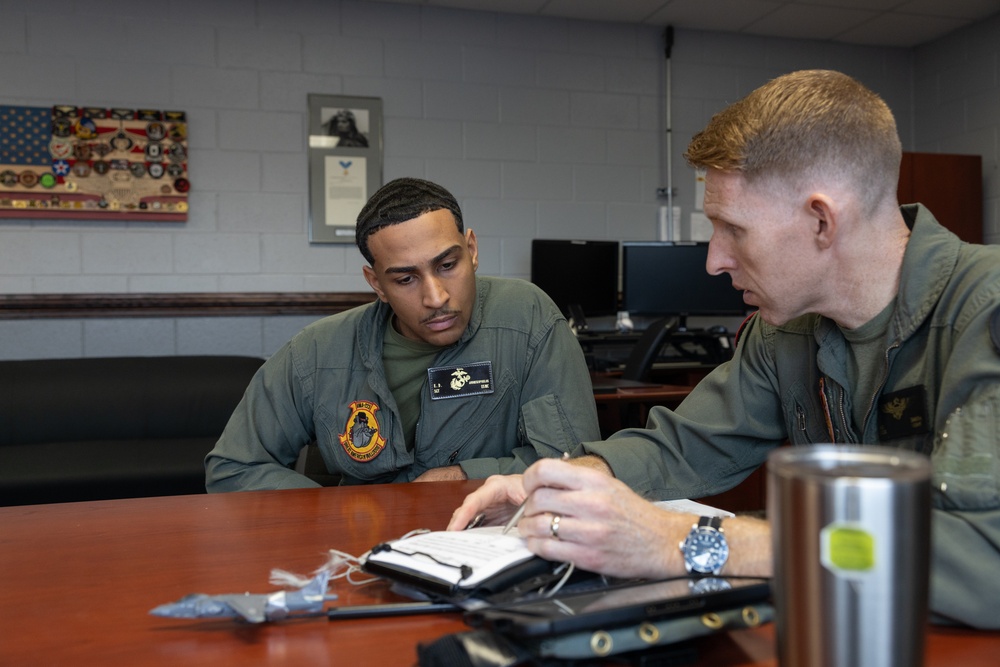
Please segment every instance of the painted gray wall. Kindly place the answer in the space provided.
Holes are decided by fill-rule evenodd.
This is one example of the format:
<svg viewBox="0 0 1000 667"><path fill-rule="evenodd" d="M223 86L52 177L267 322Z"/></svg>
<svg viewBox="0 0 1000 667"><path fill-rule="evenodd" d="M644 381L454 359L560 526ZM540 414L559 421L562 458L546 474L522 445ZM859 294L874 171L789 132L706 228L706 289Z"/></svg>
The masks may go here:
<svg viewBox="0 0 1000 667"><path fill-rule="evenodd" d="M913 68L914 149L918 151L982 155L983 161L984 213L984 240L988 243L1000 243L1000 170L997 165L1000 154L1000 14L916 49Z"/></svg>
<svg viewBox="0 0 1000 667"><path fill-rule="evenodd" d="M57 103L182 109L190 115L191 208L187 224L0 220L0 293L306 291L356 291L368 289L360 275L361 256L352 245L309 245L306 141L308 92L382 97L385 132L384 177L419 176L441 182L455 193L480 240L482 273L527 278L531 238L655 239L658 205L656 189L665 185L664 62L661 28L339 0L176 1L166 16L160 4L9 0L0 4L0 103L45 106ZM678 30L672 56L673 174L683 220L690 213L695 179L680 157L689 138L715 112L775 75L799 68L835 68L854 75L879 92L895 110L906 149L983 153L987 191L986 239L1000 241L997 210L998 51L1000 20L990 20L915 51ZM0 321L0 358L216 353L269 355L311 316Z"/></svg>

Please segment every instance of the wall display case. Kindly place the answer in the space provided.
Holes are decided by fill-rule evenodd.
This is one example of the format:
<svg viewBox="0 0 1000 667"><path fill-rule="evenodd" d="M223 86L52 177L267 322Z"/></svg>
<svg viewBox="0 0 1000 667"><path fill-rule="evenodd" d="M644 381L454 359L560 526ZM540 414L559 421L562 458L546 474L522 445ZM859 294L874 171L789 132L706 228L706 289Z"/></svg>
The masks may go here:
<svg viewBox="0 0 1000 667"><path fill-rule="evenodd" d="M0 106L0 217L123 220L182 222L187 221L189 182L188 175L187 117L184 111L57 105L50 107Z"/></svg>

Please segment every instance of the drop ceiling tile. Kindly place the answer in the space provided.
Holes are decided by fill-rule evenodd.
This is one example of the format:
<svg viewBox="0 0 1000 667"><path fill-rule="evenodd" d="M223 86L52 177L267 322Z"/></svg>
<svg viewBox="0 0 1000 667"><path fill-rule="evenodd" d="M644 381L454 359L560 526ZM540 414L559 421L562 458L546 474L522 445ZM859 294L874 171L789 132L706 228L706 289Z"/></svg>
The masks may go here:
<svg viewBox="0 0 1000 667"><path fill-rule="evenodd" d="M817 6L857 9L864 9L878 12L891 10L900 4L900 0L787 0L782 4L800 4L812 7ZM940 2L943 0L929 0L932 2Z"/></svg>
<svg viewBox="0 0 1000 667"><path fill-rule="evenodd" d="M659 10L665 4L664 0L549 0L540 11L541 15L554 16L570 16L587 20L614 21L640 23Z"/></svg>
<svg viewBox="0 0 1000 667"><path fill-rule="evenodd" d="M850 43L884 46L913 47L940 37L969 23L965 20L949 18L892 14L879 17L838 35L838 40Z"/></svg>
<svg viewBox="0 0 1000 667"><path fill-rule="evenodd" d="M855 9L813 6L809 7L797 4L788 4L760 19L746 28L746 33L804 39L828 40L877 16L877 12Z"/></svg>
<svg viewBox="0 0 1000 667"><path fill-rule="evenodd" d="M472 10L501 12L506 13L533 14L539 14L549 0L422 0L433 6Z"/></svg>
<svg viewBox="0 0 1000 667"><path fill-rule="evenodd" d="M681 28L714 31L723 31L736 32L780 8L783 3L775 0L673 0L645 22L657 25L673 25Z"/></svg>
<svg viewBox="0 0 1000 667"><path fill-rule="evenodd" d="M999 0L365 0L403 4L600 21L654 25L673 25L679 28L724 32L742 32L762 36L828 40L873 45L909 47L931 41L971 22L982 20L1000 13Z"/></svg>
<svg viewBox="0 0 1000 667"><path fill-rule="evenodd" d="M895 11L905 14L919 14L932 16L951 17L969 19L982 19L1000 12L1000 3L994 0L911 0L900 5Z"/></svg>

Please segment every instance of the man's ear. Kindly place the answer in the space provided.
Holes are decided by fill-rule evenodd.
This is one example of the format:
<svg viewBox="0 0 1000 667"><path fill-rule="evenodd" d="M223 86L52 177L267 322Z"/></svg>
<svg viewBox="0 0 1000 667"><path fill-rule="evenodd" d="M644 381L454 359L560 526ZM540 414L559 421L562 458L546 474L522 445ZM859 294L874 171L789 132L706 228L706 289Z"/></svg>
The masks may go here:
<svg viewBox="0 0 1000 667"><path fill-rule="evenodd" d="M387 303L389 301L381 287L378 276L372 267L366 265L362 267L364 277L368 283L375 292L380 300Z"/></svg>
<svg viewBox="0 0 1000 667"><path fill-rule="evenodd" d="M467 229L465 234L468 250L471 256L474 271L478 269L478 242L475 234L472 229Z"/></svg>
<svg viewBox="0 0 1000 667"><path fill-rule="evenodd" d="M814 237L818 247L824 249L832 246L838 233L839 211L833 199L824 193L812 193L808 198L806 205L809 214L814 220Z"/></svg>

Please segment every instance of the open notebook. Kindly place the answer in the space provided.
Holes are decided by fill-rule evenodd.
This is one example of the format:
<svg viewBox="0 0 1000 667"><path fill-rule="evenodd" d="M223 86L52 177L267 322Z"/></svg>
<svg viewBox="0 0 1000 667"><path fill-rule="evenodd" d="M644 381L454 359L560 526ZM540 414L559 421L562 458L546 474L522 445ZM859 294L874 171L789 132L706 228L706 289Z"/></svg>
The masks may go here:
<svg viewBox="0 0 1000 667"><path fill-rule="evenodd" d="M411 572L414 578L452 589L474 589L498 575L537 558L527 548L525 541L515 529L504 535L502 526L475 528L463 531L438 531L423 533L374 548L366 560L365 570L374 572L383 568L392 572Z"/></svg>
<svg viewBox="0 0 1000 667"><path fill-rule="evenodd" d="M448 596L499 592L526 579L546 573L558 565L534 556L515 527L504 536L502 526L475 528L463 531L433 531L378 545L371 550L364 563L365 570L428 592ZM675 500L655 503L666 510L727 517L734 514L688 500Z"/></svg>

